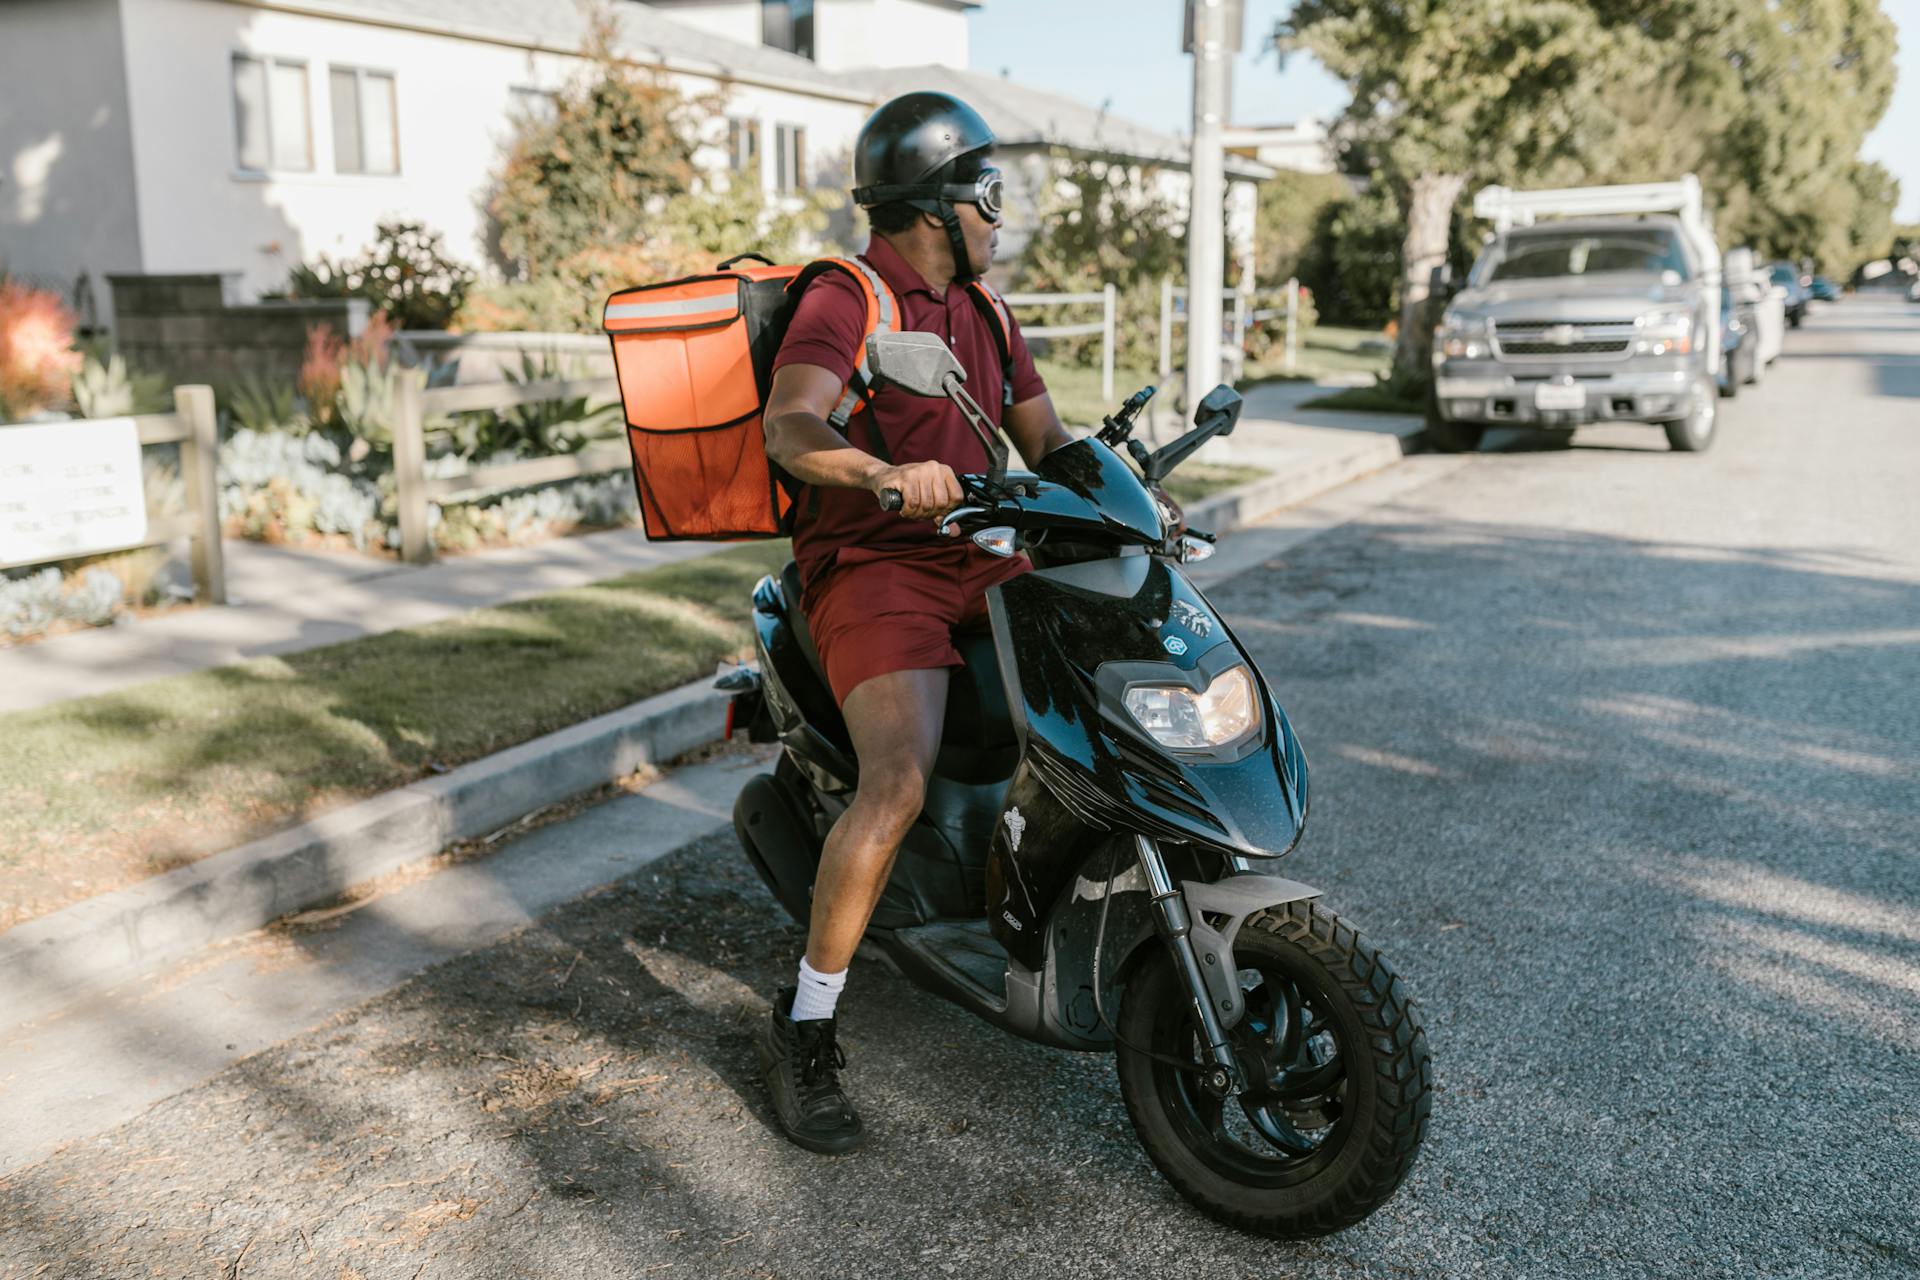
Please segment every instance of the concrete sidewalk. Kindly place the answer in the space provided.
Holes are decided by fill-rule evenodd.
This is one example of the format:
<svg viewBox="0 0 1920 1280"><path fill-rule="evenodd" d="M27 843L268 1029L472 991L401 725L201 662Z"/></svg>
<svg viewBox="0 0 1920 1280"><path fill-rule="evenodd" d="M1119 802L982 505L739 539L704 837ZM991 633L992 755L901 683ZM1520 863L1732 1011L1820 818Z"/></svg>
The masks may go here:
<svg viewBox="0 0 1920 1280"><path fill-rule="evenodd" d="M219 608L198 608L0 650L0 713L29 709L262 656L294 652L434 621L478 608L574 587L718 550L727 543L650 543L639 529L625 529L459 556L423 568L345 554L330 554L230 540L226 544L232 604ZM1248 388L1246 413L1232 437L1208 448L1206 459L1261 467L1274 474L1224 505L1218 497L1195 507L1194 521L1200 528L1227 529L1397 461L1404 441L1421 429L1417 417L1302 410L1299 403L1334 388L1278 381Z"/></svg>

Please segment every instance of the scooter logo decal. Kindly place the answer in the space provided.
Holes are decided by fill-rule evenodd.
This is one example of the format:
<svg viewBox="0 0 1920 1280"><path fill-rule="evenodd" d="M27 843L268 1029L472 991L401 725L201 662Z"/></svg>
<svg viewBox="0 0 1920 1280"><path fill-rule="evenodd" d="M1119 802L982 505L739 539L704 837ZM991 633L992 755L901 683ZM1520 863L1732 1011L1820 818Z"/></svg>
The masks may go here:
<svg viewBox="0 0 1920 1280"><path fill-rule="evenodd" d="M1172 607L1172 619L1197 637L1204 638L1210 635L1213 624L1211 617L1203 611L1186 601L1174 601Z"/></svg>
<svg viewBox="0 0 1920 1280"><path fill-rule="evenodd" d="M1165 636L1162 642L1165 649L1173 656L1181 656L1187 652L1188 646L1185 640L1177 636Z"/></svg>
<svg viewBox="0 0 1920 1280"><path fill-rule="evenodd" d="M1027 821L1015 806L1008 811L1004 816L1012 850L1018 852Z"/></svg>

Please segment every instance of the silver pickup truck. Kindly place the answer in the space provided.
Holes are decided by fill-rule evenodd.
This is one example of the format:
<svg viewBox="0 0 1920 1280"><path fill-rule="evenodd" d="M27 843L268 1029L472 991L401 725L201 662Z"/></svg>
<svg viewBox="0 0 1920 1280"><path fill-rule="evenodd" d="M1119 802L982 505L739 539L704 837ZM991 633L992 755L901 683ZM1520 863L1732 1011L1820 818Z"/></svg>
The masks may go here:
<svg viewBox="0 0 1920 1280"><path fill-rule="evenodd" d="M1585 424L1620 421L1663 426L1673 449L1690 452L1708 448L1714 436L1720 344L1720 254L1700 210L1698 184L1691 182L1520 194L1495 188L1476 199L1476 214L1496 217L1497 232L1476 260L1463 289L1449 299L1435 335L1428 437L1441 450L1474 449L1489 426L1567 431ZM1534 223L1544 213L1572 215Z"/></svg>

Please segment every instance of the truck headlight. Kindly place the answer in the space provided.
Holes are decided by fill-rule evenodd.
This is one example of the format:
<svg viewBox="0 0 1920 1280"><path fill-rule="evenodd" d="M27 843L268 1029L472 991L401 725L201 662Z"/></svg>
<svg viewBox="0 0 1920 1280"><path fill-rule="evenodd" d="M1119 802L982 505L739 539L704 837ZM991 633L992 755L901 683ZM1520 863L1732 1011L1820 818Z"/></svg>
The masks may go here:
<svg viewBox="0 0 1920 1280"><path fill-rule="evenodd" d="M1184 686L1137 685L1127 690L1123 699L1126 709L1143 730L1163 746L1175 749L1204 749L1226 745L1247 735L1259 724L1260 716L1255 684L1245 666L1234 666L1218 674L1204 690L1197 693Z"/></svg>
<svg viewBox="0 0 1920 1280"><path fill-rule="evenodd" d="M1446 358L1476 359L1492 355L1488 318L1449 310L1443 314L1441 324L1436 334L1435 352Z"/></svg>
<svg viewBox="0 0 1920 1280"><path fill-rule="evenodd" d="M1693 318L1689 310L1661 310L1640 316L1635 322L1638 335L1634 349L1639 354L1662 355L1671 353L1684 354L1691 352L1693 337Z"/></svg>

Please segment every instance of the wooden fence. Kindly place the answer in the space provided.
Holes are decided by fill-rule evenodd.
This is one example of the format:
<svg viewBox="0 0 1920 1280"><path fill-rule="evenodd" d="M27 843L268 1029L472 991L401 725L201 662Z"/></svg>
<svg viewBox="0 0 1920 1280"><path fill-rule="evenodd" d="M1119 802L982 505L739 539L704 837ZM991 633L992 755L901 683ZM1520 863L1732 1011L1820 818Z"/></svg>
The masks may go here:
<svg viewBox="0 0 1920 1280"><path fill-rule="evenodd" d="M186 513L149 519L146 538L139 542L84 552L89 557L164 545L184 536L191 539L191 567L197 598L205 603L226 603L225 569L222 550L217 475L217 423L213 390L204 384L174 387L175 411L167 414L140 415L133 418L141 446L178 443L189 509ZM0 563L0 570L54 562L40 559ZM74 554L57 559L81 558Z"/></svg>
<svg viewBox="0 0 1920 1280"><path fill-rule="evenodd" d="M492 490L529 486L622 470L631 464L625 442L591 445L577 453L536 458L505 464L470 467L457 475L429 479L425 474L426 421L431 417L465 411L496 411L551 400L582 398L606 402L619 400L618 383L614 378L556 380L521 383L510 382L427 388L421 375L410 372L397 377L393 431L394 464L402 558L410 563L428 563L434 556L428 525L428 502L456 502Z"/></svg>

